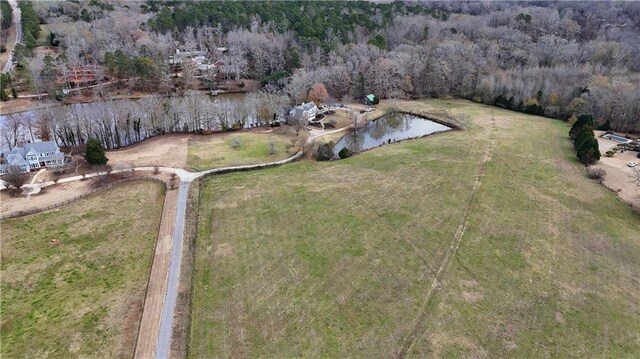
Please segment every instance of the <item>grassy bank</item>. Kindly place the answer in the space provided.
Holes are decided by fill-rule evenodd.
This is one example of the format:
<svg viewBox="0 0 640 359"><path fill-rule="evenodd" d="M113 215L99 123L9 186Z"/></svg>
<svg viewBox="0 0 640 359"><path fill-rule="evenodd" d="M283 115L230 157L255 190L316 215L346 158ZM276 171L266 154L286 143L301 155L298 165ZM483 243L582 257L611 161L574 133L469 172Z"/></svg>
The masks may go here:
<svg viewBox="0 0 640 359"><path fill-rule="evenodd" d="M599 185L586 179L566 140L567 127L560 122L468 103L431 100L419 104L426 110L445 109L471 117L466 129L380 147L344 160L327 163L302 162L258 172L232 174L206 179L201 189L189 353L191 358L236 356L259 357L394 357L406 345L409 356L456 357L464 356L493 357L603 356L624 356L640 349L637 279L640 275L639 217ZM427 303L426 295L458 228L467 223L457 252L444 273L440 291ZM469 204L471 189L484 167L476 198Z"/></svg>
<svg viewBox="0 0 640 359"><path fill-rule="evenodd" d="M161 213L163 190L158 184L145 182L122 185L49 212L0 222L2 233L2 357L74 358L87 357L132 357L143 304L145 290Z"/></svg>
<svg viewBox="0 0 640 359"><path fill-rule="evenodd" d="M296 139L295 134L291 135L273 132L273 133L244 132L222 136L190 139L187 156L188 167L194 171L230 166L253 164L280 160L292 156L298 151L298 147L293 145ZM273 143L273 154L272 152L271 143Z"/></svg>

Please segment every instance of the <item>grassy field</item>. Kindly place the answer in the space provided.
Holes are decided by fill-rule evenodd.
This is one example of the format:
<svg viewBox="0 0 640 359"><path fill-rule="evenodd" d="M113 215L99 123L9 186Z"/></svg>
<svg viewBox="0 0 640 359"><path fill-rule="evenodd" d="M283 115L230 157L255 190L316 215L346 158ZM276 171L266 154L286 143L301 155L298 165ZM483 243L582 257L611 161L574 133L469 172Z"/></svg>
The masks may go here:
<svg viewBox="0 0 640 359"><path fill-rule="evenodd" d="M49 212L0 222L2 232L1 325L1 356L8 358L92 358L98 357L121 358L132 356L141 314L147 280L157 234L163 200L163 189L155 183L141 182L119 186Z"/></svg>
<svg viewBox="0 0 640 359"><path fill-rule="evenodd" d="M585 177L566 138L567 126L561 122L467 103L432 100L423 102L422 106L468 114L472 120L467 129L385 146L343 160L327 163L303 162L257 172L230 174L202 181L195 265L189 357L394 357L398 356L455 358L462 357L631 357L640 350L640 239L640 216L618 201L614 195ZM456 236L462 239L447 266L443 261ZM428 296L437 271L443 267L438 289Z"/></svg>
<svg viewBox="0 0 640 359"><path fill-rule="evenodd" d="M295 132L292 136L279 133L267 133L243 132L212 138L193 139L189 141L187 157L188 167L194 171L230 166L261 163L280 160L292 156L299 150L293 145L296 139ZM270 145L273 141L274 151L272 155ZM234 141L238 144L235 148Z"/></svg>

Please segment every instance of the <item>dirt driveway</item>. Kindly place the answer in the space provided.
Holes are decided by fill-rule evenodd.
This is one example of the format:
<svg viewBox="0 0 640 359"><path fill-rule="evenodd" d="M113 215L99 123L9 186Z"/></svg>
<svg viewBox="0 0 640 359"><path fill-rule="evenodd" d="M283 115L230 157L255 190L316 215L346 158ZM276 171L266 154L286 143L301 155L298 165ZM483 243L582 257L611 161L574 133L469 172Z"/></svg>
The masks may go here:
<svg viewBox="0 0 640 359"><path fill-rule="evenodd" d="M114 166L121 164L131 165L136 167L157 165L166 167L187 168L187 151L189 140L195 135L185 134L172 134L155 137L134 145L118 150L107 151L106 155L109 159L109 165Z"/></svg>
<svg viewBox="0 0 640 359"><path fill-rule="evenodd" d="M633 162L640 163L640 159L637 156L637 152L631 151L626 151L623 153L617 153L612 157L608 157L604 155L606 151L616 146L618 142L612 141L601 137L597 137L602 156L600 160L594 167L606 169L607 173L604 183L605 186L617 192L619 197L624 200L630 202L636 206L640 207L640 189L634 181L633 173L633 169L627 166L627 162Z"/></svg>

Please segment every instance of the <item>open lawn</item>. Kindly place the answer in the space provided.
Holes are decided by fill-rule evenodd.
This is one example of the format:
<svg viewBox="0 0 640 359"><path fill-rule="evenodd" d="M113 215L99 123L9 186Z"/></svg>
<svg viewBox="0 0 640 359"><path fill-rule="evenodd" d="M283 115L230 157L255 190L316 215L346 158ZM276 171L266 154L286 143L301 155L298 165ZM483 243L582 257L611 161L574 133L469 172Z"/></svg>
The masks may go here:
<svg viewBox="0 0 640 359"><path fill-rule="evenodd" d="M1 325L1 356L8 358L94 358L98 357L123 358L132 356L142 310L143 302L163 204L163 190L160 185L148 182L133 182L106 190L53 211L0 222L2 232Z"/></svg>
<svg viewBox="0 0 640 359"><path fill-rule="evenodd" d="M295 154L300 149L294 145L298 139L295 135L285 134L285 127L281 130L270 132L244 132L230 133L223 136L207 137L193 137L189 142L187 156L188 168L193 171L199 171L214 168L230 166L253 164L275 161L287 158ZM273 154L271 150L270 143L273 143Z"/></svg>
<svg viewBox="0 0 640 359"><path fill-rule="evenodd" d="M295 136L295 132L292 128L283 126L279 128L264 128L209 135L187 134L173 134L154 137L122 149L109 151L106 154L109 159L109 165L116 167L120 165L127 165L135 167L156 165L161 166L181 168L193 171L197 171L228 166L248 164L255 164L283 159L294 155L299 149L299 145L294 146L292 141L303 142L304 136L302 132L299 138ZM274 154L270 154L269 144L271 140L275 141ZM236 149L232 145L234 139L239 139L239 145Z"/></svg>
<svg viewBox="0 0 640 359"><path fill-rule="evenodd" d="M384 146L344 160L322 163L302 162L268 170L211 177L202 182L198 224L189 351L189 357L439 357L443 358L550 357L632 357L640 351L640 217L599 184L586 178L567 138L568 127L561 122L459 101L428 100L419 105L471 115L467 129Z"/></svg>

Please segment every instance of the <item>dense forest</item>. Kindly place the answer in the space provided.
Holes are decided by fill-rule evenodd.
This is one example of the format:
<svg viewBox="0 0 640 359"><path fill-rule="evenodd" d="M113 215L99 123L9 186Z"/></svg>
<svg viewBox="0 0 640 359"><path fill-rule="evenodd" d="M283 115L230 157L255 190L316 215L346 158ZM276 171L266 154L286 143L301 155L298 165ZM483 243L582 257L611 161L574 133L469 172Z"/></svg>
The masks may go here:
<svg viewBox="0 0 640 359"><path fill-rule="evenodd" d="M312 84L319 82L325 85L333 102L359 99L372 92L382 98L456 97L555 118L570 119L586 113L593 116L595 127L612 129L640 133L640 4L633 2L398 2L265 2L107 1L93 0L89 2L33 2L33 11L58 41L60 50L56 55L24 52L23 63L33 83L44 89L54 86L47 75L53 66L105 65L109 75L122 78L136 77L135 86L161 92L171 75L167 65L168 56L178 47L204 50L244 77L260 80L268 93L288 97L288 105L304 101ZM220 46L229 49L223 55L215 52Z"/></svg>

